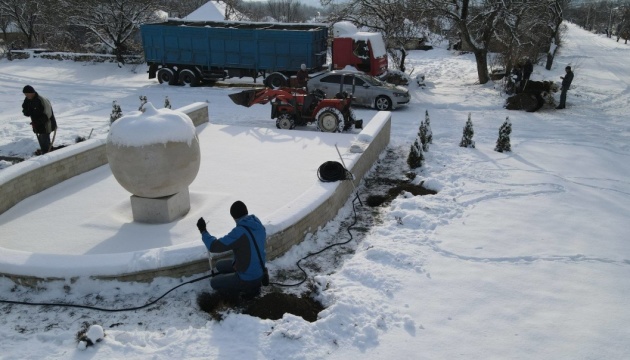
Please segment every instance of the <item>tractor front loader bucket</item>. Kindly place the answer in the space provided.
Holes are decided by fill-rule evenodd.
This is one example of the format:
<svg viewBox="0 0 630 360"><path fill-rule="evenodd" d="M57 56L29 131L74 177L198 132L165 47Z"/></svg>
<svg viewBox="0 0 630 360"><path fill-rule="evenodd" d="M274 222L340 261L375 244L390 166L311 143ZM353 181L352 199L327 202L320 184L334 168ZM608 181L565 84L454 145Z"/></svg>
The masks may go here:
<svg viewBox="0 0 630 360"><path fill-rule="evenodd" d="M256 95L258 90L245 90L243 91L238 93L230 94L229 96L234 103L238 105L243 105L241 106L249 107L254 104L254 99L256 99Z"/></svg>

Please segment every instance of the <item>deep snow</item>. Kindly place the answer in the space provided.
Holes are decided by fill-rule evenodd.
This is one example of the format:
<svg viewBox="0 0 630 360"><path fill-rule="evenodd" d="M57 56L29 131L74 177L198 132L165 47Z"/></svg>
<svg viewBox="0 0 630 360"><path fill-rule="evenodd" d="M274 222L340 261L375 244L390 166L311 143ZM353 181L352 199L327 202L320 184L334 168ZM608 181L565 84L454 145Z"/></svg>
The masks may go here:
<svg viewBox="0 0 630 360"><path fill-rule="evenodd" d="M3 358L145 359L192 358L345 359L349 358L482 359L624 359L630 351L630 312L626 304L630 294L630 246L627 234L630 205L630 133L627 110L630 100L630 47L569 25L564 44L551 72L537 65L531 78L558 80L567 64L573 65L576 75L564 111L547 107L535 113L505 111L498 84L477 85L474 56L441 50L410 52L408 67L426 75L427 88L412 86L413 102L393 113L390 155L383 160L401 165L385 176L402 176L406 155L428 108L434 139L417 179L439 191L437 195L417 197L404 194L380 211L375 225L334 255L323 255L313 260L319 270L309 269L320 301L327 307L312 324L290 314L275 322L232 313L219 323L196 309L195 295L210 288L204 281L182 288L147 310L114 314L84 310L1 305L0 348ZM76 135L106 137L112 100L118 100L124 110L137 108L139 95L147 95L154 103L168 95L175 107L197 101L209 101L211 123L275 129L265 107L241 108L224 100L233 89L166 87L146 79L143 67L119 69L115 66L37 60L0 62L0 101L0 155L30 155L38 144L19 111L22 87L28 83L50 98L64 129L58 136L60 142L71 142ZM85 280L49 283L30 290L1 278L2 298L21 299L37 302L63 301L117 308L141 305L180 283L180 279L160 279L146 285ZM282 269L295 269L295 260L327 244L348 238L344 227L353 218L350 200L334 221L281 258L269 263L273 274ZM106 338L84 351L78 350L75 336L84 323L103 325ZM508 115L512 123L512 153L493 152L500 125ZM469 111L474 125L476 149L458 147ZM374 110L357 109L359 118L370 118ZM372 209L358 208L359 216L367 217ZM40 225L49 230L52 226L43 219ZM285 291L302 292L306 286Z"/></svg>

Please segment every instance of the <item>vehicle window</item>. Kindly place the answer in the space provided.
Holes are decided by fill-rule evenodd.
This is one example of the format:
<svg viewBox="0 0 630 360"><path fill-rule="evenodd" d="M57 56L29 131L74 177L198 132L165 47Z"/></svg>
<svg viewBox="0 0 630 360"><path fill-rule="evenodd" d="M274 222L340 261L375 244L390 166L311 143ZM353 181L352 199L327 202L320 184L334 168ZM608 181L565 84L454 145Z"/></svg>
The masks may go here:
<svg viewBox="0 0 630 360"><path fill-rule="evenodd" d="M384 84L385 83L376 78L372 77L367 77L367 76L363 78L367 83L373 86L383 86Z"/></svg>
<svg viewBox="0 0 630 360"><path fill-rule="evenodd" d="M341 80L341 76L339 75L329 75L324 77L323 77L320 82L325 83L334 83L339 84Z"/></svg>
<svg viewBox="0 0 630 360"><path fill-rule="evenodd" d="M344 79L344 85L352 85L353 83L353 79L354 77L354 82L356 86L362 86L364 83L365 82L358 77L352 76L345 76Z"/></svg>

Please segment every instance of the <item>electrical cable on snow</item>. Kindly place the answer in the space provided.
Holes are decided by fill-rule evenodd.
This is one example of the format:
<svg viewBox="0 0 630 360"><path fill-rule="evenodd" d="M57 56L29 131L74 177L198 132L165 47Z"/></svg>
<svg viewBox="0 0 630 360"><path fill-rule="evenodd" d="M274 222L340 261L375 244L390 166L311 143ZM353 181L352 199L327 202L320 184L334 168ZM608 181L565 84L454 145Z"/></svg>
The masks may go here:
<svg viewBox="0 0 630 360"><path fill-rule="evenodd" d="M350 242L354 238L350 230L358 222L357 218L355 206L355 201L360 199L357 191L355 198L352 200L352 204L354 215L354 222L347 227L347 231L350 236L348 240L343 242L331 244L316 252L307 254L306 256L298 260L296 264L299 269L301 270L304 275L304 279L297 283L293 284L284 284L280 283L270 282L270 285L273 285L285 287L289 287L298 286L305 282L308 278L308 275L304 269L300 266L300 262L312 256L317 255L335 246L345 245Z"/></svg>
<svg viewBox="0 0 630 360"><path fill-rule="evenodd" d="M99 311L112 312L133 311L145 308L152 305L156 303L167 295L171 292L184 285L190 284L217 275L214 273L209 274L196 279L182 283L168 291L156 299L145 304L144 305L130 308L112 309L103 308L92 306L75 304L67 303L34 303L22 301L12 301L8 300L0 299L0 303L14 304L21 305L44 306L65 307L80 308Z"/></svg>

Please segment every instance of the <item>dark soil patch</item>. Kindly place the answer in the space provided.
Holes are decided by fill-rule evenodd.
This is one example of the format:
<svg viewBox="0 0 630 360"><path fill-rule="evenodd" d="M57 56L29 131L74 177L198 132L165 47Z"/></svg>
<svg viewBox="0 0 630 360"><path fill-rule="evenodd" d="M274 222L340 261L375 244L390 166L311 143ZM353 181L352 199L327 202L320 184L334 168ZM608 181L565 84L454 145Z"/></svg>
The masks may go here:
<svg viewBox="0 0 630 360"><path fill-rule="evenodd" d="M53 146L51 150L52 151L54 151L65 147L68 145L60 145L58 146ZM41 150L39 149L38 148L34 154L35 155L41 155Z"/></svg>
<svg viewBox="0 0 630 360"><path fill-rule="evenodd" d="M24 159L20 157L2 156L0 156L0 161L6 161L11 163L14 164L24 161Z"/></svg>
<svg viewBox="0 0 630 360"><path fill-rule="evenodd" d="M438 194L436 191L423 187L423 182L417 185L401 180L381 178L379 179L374 179L382 185L390 185L390 187L385 195L370 195L366 201L368 206L373 207L387 205L404 191L411 193L415 196L432 195Z"/></svg>
<svg viewBox="0 0 630 360"><path fill-rule="evenodd" d="M301 317L306 321L313 322L317 320L317 314L325 308L322 305L307 295L299 297L295 295L278 292L272 292L260 297L256 297L252 299L247 299L237 296L228 296L217 293L202 293L197 297L197 302L201 310L208 313L217 321L221 321L225 313L229 311L245 314L263 319L269 319L274 320L281 319L286 312Z"/></svg>

